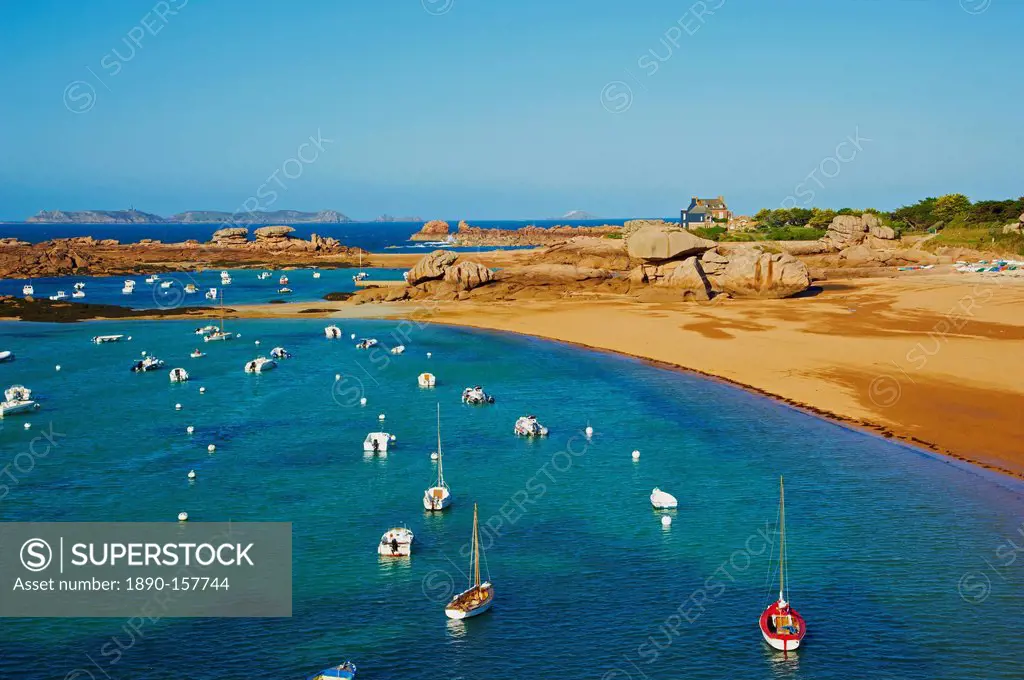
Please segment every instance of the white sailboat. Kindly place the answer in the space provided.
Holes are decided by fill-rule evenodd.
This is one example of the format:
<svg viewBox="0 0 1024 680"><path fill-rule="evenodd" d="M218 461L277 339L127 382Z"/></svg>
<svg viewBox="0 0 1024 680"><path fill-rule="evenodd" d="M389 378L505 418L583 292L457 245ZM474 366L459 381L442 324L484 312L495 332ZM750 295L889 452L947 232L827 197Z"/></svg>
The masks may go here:
<svg viewBox="0 0 1024 680"><path fill-rule="evenodd" d="M474 578L469 588L455 596L445 607L445 615L451 619L459 620L479 615L489 610L495 597L495 592L489 576L487 581L481 583L480 570L480 560L482 549L479 543L478 530L478 507L474 503L474 512L471 565L474 574Z"/></svg>
<svg viewBox="0 0 1024 680"><path fill-rule="evenodd" d="M451 505L453 499L450 488L443 478L443 456L440 433L439 403L437 406L437 466L438 474L436 484L425 491L423 499L423 503L426 510L431 511L442 511Z"/></svg>
<svg viewBox="0 0 1024 680"><path fill-rule="evenodd" d="M224 307L223 288L220 292L221 310L220 325L218 330L205 335L203 336L204 342L232 340L235 334L224 331Z"/></svg>

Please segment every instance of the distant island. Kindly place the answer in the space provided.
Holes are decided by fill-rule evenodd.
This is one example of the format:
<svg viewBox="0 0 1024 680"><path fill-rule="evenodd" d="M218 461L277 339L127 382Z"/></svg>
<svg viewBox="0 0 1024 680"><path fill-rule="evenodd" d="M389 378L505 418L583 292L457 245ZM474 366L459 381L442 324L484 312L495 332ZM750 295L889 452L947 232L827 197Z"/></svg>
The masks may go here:
<svg viewBox="0 0 1024 680"><path fill-rule="evenodd" d="M382 223L389 223L396 222L400 223L411 222L425 222L421 217L395 217L385 214L372 221Z"/></svg>
<svg viewBox="0 0 1024 680"><path fill-rule="evenodd" d="M220 211L187 211L165 217L132 209L127 210L42 211L27 219L27 223L126 224L226 223L245 224L308 223L345 223L353 221L343 213L333 210L327 210L312 212L285 210L245 213L232 213Z"/></svg>
<svg viewBox="0 0 1024 680"><path fill-rule="evenodd" d="M558 218L554 218L552 219L571 220L595 220L600 218L588 212L581 210L572 210Z"/></svg>

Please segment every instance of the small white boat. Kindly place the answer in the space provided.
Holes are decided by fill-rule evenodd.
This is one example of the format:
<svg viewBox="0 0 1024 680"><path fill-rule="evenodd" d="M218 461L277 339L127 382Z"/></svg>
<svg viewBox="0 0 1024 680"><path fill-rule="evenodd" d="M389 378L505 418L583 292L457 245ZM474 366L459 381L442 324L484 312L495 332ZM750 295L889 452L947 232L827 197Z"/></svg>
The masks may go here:
<svg viewBox="0 0 1024 680"><path fill-rule="evenodd" d="M279 279L279 283L281 286L285 286L289 283L289 279L286 275L282 275Z"/></svg>
<svg viewBox="0 0 1024 680"><path fill-rule="evenodd" d="M220 282L222 286L226 286L231 284L233 282L232 278L230 276L226 277L222 277Z"/></svg>
<svg viewBox="0 0 1024 680"><path fill-rule="evenodd" d="M80 290L74 290L71 297L74 298L78 299L86 297L84 291Z"/></svg>
<svg viewBox="0 0 1024 680"><path fill-rule="evenodd" d="M264 280L268 278L272 275L268 272L264 271L257 275L258 280Z"/></svg>
<svg viewBox="0 0 1024 680"><path fill-rule="evenodd" d="M327 338L334 339L340 339L342 334L341 330L337 325L333 325L325 327L324 331Z"/></svg>
<svg viewBox="0 0 1024 680"><path fill-rule="evenodd" d="M441 444L439 410L439 403L437 409L437 461L438 475L435 485L429 488L424 493L423 502L425 510L434 512L438 511L442 511L451 505L453 499L451 491L443 476L443 454Z"/></svg>
<svg viewBox="0 0 1024 680"><path fill-rule="evenodd" d="M395 440L394 436L385 432L370 432L364 441L364 452L369 452L382 454L386 455L389 444Z"/></svg>
<svg viewBox="0 0 1024 680"><path fill-rule="evenodd" d="M368 349L377 345L378 341L372 337L368 339L362 339L354 346L358 349Z"/></svg>
<svg viewBox="0 0 1024 680"><path fill-rule="evenodd" d="M514 431L517 436L534 437L542 437L547 436L549 432L547 427L542 426L533 415L518 418L514 427Z"/></svg>
<svg viewBox="0 0 1024 680"><path fill-rule="evenodd" d="M133 293L134 291L134 286L129 286L125 285L121 290L122 294L128 295Z"/></svg>
<svg viewBox="0 0 1024 680"><path fill-rule="evenodd" d="M414 538L413 532L406 527L395 527L390 529L382 535L378 548L378 554L382 556L391 557L408 557L411 553L411 548Z"/></svg>
<svg viewBox="0 0 1024 680"><path fill-rule="evenodd" d="M137 362L131 367L132 372L147 372L157 370L164 367L164 362L154 356L147 356Z"/></svg>
<svg viewBox="0 0 1024 680"><path fill-rule="evenodd" d="M209 288L204 295L205 299L212 300L216 300L218 297L218 292L217 288Z"/></svg>
<svg viewBox="0 0 1024 680"><path fill-rule="evenodd" d="M471 568L473 572L473 578L468 589L455 596L445 607L445 613L448 618L455 620L460 620L476 616L488 611L493 603L495 592L489 576L487 581L481 583L480 570L480 557L482 549L478 536L478 515L476 503L474 505L474 515L471 560Z"/></svg>
<svg viewBox="0 0 1024 680"><path fill-rule="evenodd" d="M182 368L173 368L169 373L170 382L175 383L183 383L189 381L189 374Z"/></svg>
<svg viewBox="0 0 1024 680"><path fill-rule="evenodd" d="M206 335L218 331L219 327L215 325L208 325L196 329L195 334L198 335Z"/></svg>
<svg viewBox="0 0 1024 680"><path fill-rule="evenodd" d="M74 290L79 291L84 289L86 285L84 282L75 282L73 285Z"/></svg>
<svg viewBox="0 0 1024 680"><path fill-rule="evenodd" d="M205 356L205 354L198 349L195 349L194 351L190 353L190 357L193 358L201 358Z"/></svg>
<svg viewBox="0 0 1024 680"><path fill-rule="evenodd" d="M356 677L357 667L352 661L347 661L339 666L328 668L306 679L308 680L352 680Z"/></svg>
<svg viewBox="0 0 1024 680"><path fill-rule="evenodd" d="M32 284L27 284L22 287L22 292L24 296L30 296L34 295L34 288Z"/></svg>
<svg viewBox="0 0 1024 680"><path fill-rule="evenodd" d="M426 372L422 373L418 376L418 385L423 388L430 388L435 387L436 383L436 379L434 375L430 373Z"/></svg>
<svg viewBox="0 0 1024 680"><path fill-rule="evenodd" d="M230 279L231 277L229 272L223 269L220 273L220 278L223 279Z"/></svg>
<svg viewBox="0 0 1024 680"><path fill-rule="evenodd" d="M167 280L165 281L161 281L160 284L160 288L163 289L167 289L171 288L174 282L173 280Z"/></svg>
<svg viewBox="0 0 1024 680"><path fill-rule="evenodd" d="M276 359L285 359L293 357L285 348L281 347L276 347L271 350L270 354L271 358Z"/></svg>
<svg viewBox="0 0 1024 680"><path fill-rule="evenodd" d="M230 332L226 332L219 329L204 336L204 342L223 341L234 339L234 334Z"/></svg>
<svg viewBox="0 0 1024 680"><path fill-rule="evenodd" d="M0 351L0 363L12 361L16 358L13 352L5 350L6 351Z"/></svg>
<svg viewBox="0 0 1024 680"><path fill-rule="evenodd" d="M314 279L318 279L321 277L321 273L318 271L314 271L312 275Z"/></svg>
<svg viewBox="0 0 1024 680"><path fill-rule="evenodd" d="M650 502L654 508L663 509L673 509L677 508L678 503L676 498L672 495L666 492L662 491L658 488L654 488L650 496Z"/></svg>
<svg viewBox="0 0 1024 680"><path fill-rule="evenodd" d="M391 354L395 355L399 355L405 352L405 345L399 345L394 347L390 350Z"/></svg>
<svg viewBox="0 0 1024 680"><path fill-rule="evenodd" d="M186 284L184 289L186 294L194 294L198 292L197 286L193 283Z"/></svg>
<svg viewBox="0 0 1024 680"><path fill-rule="evenodd" d="M144 279L145 283L148 284L153 284L161 278L158 275L154 274Z"/></svg>
<svg viewBox="0 0 1024 680"><path fill-rule="evenodd" d="M245 373L252 373L259 374L273 369L277 367L276 361L260 356L246 363L244 369Z"/></svg>
<svg viewBox="0 0 1024 680"><path fill-rule="evenodd" d="M282 287L277 290L278 295L279 294L289 294L293 293L293 290L287 287Z"/></svg>
<svg viewBox="0 0 1024 680"><path fill-rule="evenodd" d="M490 404L494 403L494 397L486 393L481 386L466 387L462 394L462 401L467 404L475 405L480 404Z"/></svg>
<svg viewBox="0 0 1024 680"><path fill-rule="evenodd" d="M10 415L32 411L40 408L40 404L31 398L31 390L21 385L13 385L4 392L4 401L0 403L0 418Z"/></svg>
<svg viewBox="0 0 1024 680"><path fill-rule="evenodd" d="M122 334L115 334L111 335L103 335L95 336L90 340L96 344L102 344L107 343L120 342L125 336Z"/></svg>
<svg viewBox="0 0 1024 680"><path fill-rule="evenodd" d="M49 296L49 300L54 301L58 301L67 299L67 295L65 291L60 290L54 295Z"/></svg>

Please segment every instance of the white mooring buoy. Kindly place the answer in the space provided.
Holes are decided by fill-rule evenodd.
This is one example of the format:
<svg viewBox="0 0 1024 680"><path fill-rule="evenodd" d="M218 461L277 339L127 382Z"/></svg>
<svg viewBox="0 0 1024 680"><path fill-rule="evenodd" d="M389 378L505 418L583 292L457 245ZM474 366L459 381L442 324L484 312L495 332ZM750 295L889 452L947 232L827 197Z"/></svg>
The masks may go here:
<svg viewBox="0 0 1024 680"><path fill-rule="evenodd" d="M360 397L360 404L361 406L365 406L367 403L367 399L366 397L362 397L361 399Z"/></svg>
<svg viewBox="0 0 1024 680"><path fill-rule="evenodd" d="M426 355L427 358L431 358L432 357L432 353L431 352L427 352Z"/></svg>
<svg viewBox="0 0 1024 680"><path fill-rule="evenodd" d="M196 477L196 473L194 470L190 470L187 475L188 479L193 481Z"/></svg>
<svg viewBox="0 0 1024 680"><path fill-rule="evenodd" d="M585 429L585 434L587 438L591 438L593 435L594 431L592 427L588 425Z"/></svg>
<svg viewBox="0 0 1024 680"><path fill-rule="evenodd" d="M663 527L668 527L670 526L672 522L672 518L671 517L667 515L663 515L661 518L661 523Z"/></svg>
<svg viewBox="0 0 1024 680"><path fill-rule="evenodd" d="M382 414L379 414L378 419L379 421L383 421L386 419L386 415L384 413L380 413Z"/></svg>
<svg viewBox="0 0 1024 680"><path fill-rule="evenodd" d="M341 374L336 374L335 376L335 380L336 382L341 380Z"/></svg>
<svg viewBox="0 0 1024 680"><path fill-rule="evenodd" d="M31 423L26 422L25 424L24 422L24 429L26 429L27 430L31 428Z"/></svg>
<svg viewBox="0 0 1024 680"><path fill-rule="evenodd" d="M61 370L61 366L59 364L55 366L55 370L59 372Z"/></svg>
<svg viewBox="0 0 1024 680"><path fill-rule="evenodd" d="M184 522L188 520L188 513L186 512L180 512L178 515L178 521L180 522Z"/></svg>
<svg viewBox="0 0 1024 680"><path fill-rule="evenodd" d="M216 451L216 446L213 444L209 444L207 448L208 452L212 453Z"/></svg>
<svg viewBox="0 0 1024 680"><path fill-rule="evenodd" d="M640 459L640 454L639 450L634 450L632 453L632 460L636 461Z"/></svg>
<svg viewBox="0 0 1024 680"><path fill-rule="evenodd" d="M206 389L205 387L200 387L199 390L200 393L205 393Z"/></svg>
<svg viewBox="0 0 1024 680"><path fill-rule="evenodd" d="M431 460L435 460L434 461L438 460L439 456L437 452L432 452L430 455Z"/></svg>
<svg viewBox="0 0 1024 680"><path fill-rule="evenodd" d="M175 406L175 410L180 410L182 409L182 405L180 403L176 403Z"/></svg>
<svg viewBox="0 0 1024 680"><path fill-rule="evenodd" d="M194 426L190 425L186 427L186 433L190 435L194 433Z"/></svg>

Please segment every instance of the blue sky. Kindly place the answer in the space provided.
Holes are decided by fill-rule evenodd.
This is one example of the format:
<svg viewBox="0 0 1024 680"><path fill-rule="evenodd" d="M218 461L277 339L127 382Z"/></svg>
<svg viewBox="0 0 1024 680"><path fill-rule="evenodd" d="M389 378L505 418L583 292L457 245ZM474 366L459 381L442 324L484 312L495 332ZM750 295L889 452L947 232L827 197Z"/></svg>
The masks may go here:
<svg viewBox="0 0 1024 680"><path fill-rule="evenodd" d="M605 217L673 215L695 195L723 195L741 213L782 204L891 208L927 195L960 191L976 199L1024 195L1024 42L1024 3L1013 0L745 0L664 1L442 0L303 0L90 0L0 1L0 219L22 219L41 209L137 208L163 214L189 209L236 210L278 171L273 209L337 209L357 219L387 214L457 219L544 218L580 208ZM328 140L308 163L293 162L301 144L317 134Z"/></svg>

